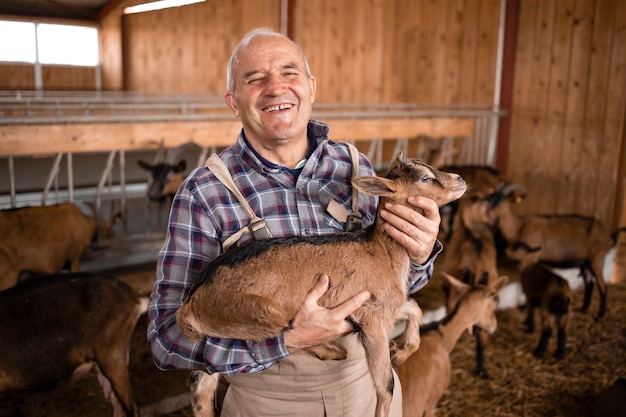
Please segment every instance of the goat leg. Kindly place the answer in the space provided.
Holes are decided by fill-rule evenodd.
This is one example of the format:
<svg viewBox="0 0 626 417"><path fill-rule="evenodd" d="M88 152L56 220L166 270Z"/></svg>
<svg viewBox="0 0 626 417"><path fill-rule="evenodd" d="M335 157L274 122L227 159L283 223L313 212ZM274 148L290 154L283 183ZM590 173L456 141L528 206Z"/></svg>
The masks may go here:
<svg viewBox="0 0 626 417"><path fill-rule="evenodd" d="M544 328L541 335L540 340L533 354L537 357L542 357L545 352L546 351L548 342L552 334L552 329L550 327Z"/></svg>
<svg viewBox="0 0 626 417"><path fill-rule="evenodd" d="M488 334L484 331L478 327L474 327L473 332L475 334L476 344L476 374L484 379L489 379L490 377L484 366L484 349L488 339Z"/></svg>
<svg viewBox="0 0 626 417"><path fill-rule="evenodd" d="M376 406L375 417L388 417L393 394L394 383L391 364L388 337L384 330L387 328L386 323L381 323L380 320L373 317L369 317L361 323L361 336L367 357L367 361L377 395L377 402Z"/></svg>
<svg viewBox="0 0 626 417"><path fill-rule="evenodd" d="M583 305L581 310L583 313L587 313L591 300L594 284L594 275L592 270L587 266L583 266L583 277L585 290L584 291L584 296Z"/></svg>
<svg viewBox="0 0 626 417"><path fill-rule="evenodd" d="M419 348L420 342L419 320L422 314L422 311L414 300L409 298L398 314L397 319L406 320L406 327L404 332L390 342L391 362L394 367L400 365Z"/></svg>
<svg viewBox="0 0 626 417"><path fill-rule="evenodd" d="M565 356L566 336L566 332L565 328L559 327L557 335L557 347L555 353L555 357L559 359L563 359Z"/></svg>
<svg viewBox="0 0 626 417"><path fill-rule="evenodd" d="M589 272L593 277L598 288L600 295L600 304L597 316L597 321L603 318L606 312L607 286L603 278L602 270L604 262L604 257L600 257L596 256L594 259Z"/></svg>
<svg viewBox="0 0 626 417"><path fill-rule="evenodd" d="M527 310L527 317L524 323L526 326L526 333L532 334L533 333L535 329L534 318L534 307L529 304L528 303Z"/></svg>

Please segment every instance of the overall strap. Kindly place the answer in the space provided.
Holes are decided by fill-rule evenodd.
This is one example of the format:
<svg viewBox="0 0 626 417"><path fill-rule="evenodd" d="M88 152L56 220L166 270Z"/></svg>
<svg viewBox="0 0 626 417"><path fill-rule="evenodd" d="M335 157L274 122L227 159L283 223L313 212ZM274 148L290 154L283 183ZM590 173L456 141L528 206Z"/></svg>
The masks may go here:
<svg viewBox="0 0 626 417"><path fill-rule="evenodd" d="M335 201L331 200L327 207L327 212L336 220L345 224L344 231L353 231L361 229L362 216L358 210L359 197L358 196L358 190L354 187L352 187L352 213ZM359 151L355 146L347 142L340 142L348 147L352 161L353 170L353 177L358 176L359 170Z"/></svg>
<svg viewBox="0 0 626 417"><path fill-rule="evenodd" d="M264 219L257 217L254 212L234 182L227 167L217 154L212 154L207 160L205 164L222 183L225 186L230 190L240 203L246 214L250 220L250 224L244 227L228 238L223 243L223 247L225 251L236 242L240 239L243 234L250 232L255 240L267 239L272 237Z"/></svg>
<svg viewBox="0 0 626 417"><path fill-rule="evenodd" d="M228 238L223 243L223 247L225 251L240 239L242 235L250 232L255 240L267 239L272 237L265 221L256 215L234 182L227 167L218 155L214 153L205 161L205 166L210 169L220 182L229 189L240 203L246 214L250 220L250 224L242 228ZM352 193L352 214L333 199L327 207L328 213L338 221L345 223L344 231L355 231L361 228L362 217L358 210L358 190L353 186ZM343 142L349 149L353 167L353 177L358 175L359 169L359 151L355 146L347 142Z"/></svg>

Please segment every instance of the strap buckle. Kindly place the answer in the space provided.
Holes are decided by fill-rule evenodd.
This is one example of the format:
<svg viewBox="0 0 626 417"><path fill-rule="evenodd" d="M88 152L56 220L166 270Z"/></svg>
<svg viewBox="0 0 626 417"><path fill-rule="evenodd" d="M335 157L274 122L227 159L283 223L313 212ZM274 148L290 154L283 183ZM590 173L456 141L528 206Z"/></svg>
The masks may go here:
<svg viewBox="0 0 626 417"><path fill-rule="evenodd" d="M356 231L361 229L362 217L360 214L352 214L348 215L345 223L344 230L347 232L351 232Z"/></svg>
<svg viewBox="0 0 626 417"><path fill-rule="evenodd" d="M261 240L273 238L266 224L265 220L260 219L248 225L248 228L254 239L255 240Z"/></svg>

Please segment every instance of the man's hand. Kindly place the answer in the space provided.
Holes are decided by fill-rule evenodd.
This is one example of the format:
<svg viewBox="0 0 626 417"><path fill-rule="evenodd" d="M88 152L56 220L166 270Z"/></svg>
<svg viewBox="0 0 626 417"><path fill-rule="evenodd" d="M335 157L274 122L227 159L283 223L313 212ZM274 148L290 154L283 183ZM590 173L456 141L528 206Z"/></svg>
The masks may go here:
<svg viewBox="0 0 626 417"><path fill-rule="evenodd" d="M296 314L291 322L291 328L284 333L285 342L288 347L295 348L303 348L319 344L324 342L333 341L355 330L351 322L345 319L371 297L367 290L357 294L336 307L329 309L319 306L318 301L328 289L329 279L327 275L321 275L313 288L307 295L300 310Z"/></svg>
<svg viewBox="0 0 626 417"><path fill-rule="evenodd" d="M406 248L410 258L414 263L423 264L427 261L433 250L439 231L440 222L441 220L437 204L432 200L428 198L419 196L412 196L407 201L414 206L420 208L424 214L402 205L397 204L387 203L381 212L381 216L385 221L384 227L386 232L395 240Z"/></svg>

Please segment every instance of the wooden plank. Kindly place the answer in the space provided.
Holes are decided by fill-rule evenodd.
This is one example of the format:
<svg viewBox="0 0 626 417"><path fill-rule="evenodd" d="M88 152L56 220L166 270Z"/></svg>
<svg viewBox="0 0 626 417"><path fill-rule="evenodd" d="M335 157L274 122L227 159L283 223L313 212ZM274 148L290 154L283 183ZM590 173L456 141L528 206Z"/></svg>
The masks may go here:
<svg viewBox="0 0 626 417"><path fill-rule="evenodd" d="M531 62L532 74L528 88L528 98L535 103L529 110L529 138L533 138L533 145L527 149L528 158L526 164L528 174L526 185L529 189L529 201L532 201L536 211L548 213L553 212L554 206L548 206L544 198L553 196L555 190L558 186L558 174L555 178L550 172L552 168L544 162L550 158L550 153L559 150L554 148L555 142L545 134L550 126L545 116L548 104L552 50L554 41L553 36L555 21L555 9L554 2L548 1L540 1L538 5L534 23L534 37Z"/></svg>
<svg viewBox="0 0 626 417"><path fill-rule="evenodd" d="M474 89L477 75L476 74L476 54L478 41L477 37L479 29L478 14L480 0L467 0L461 19L464 21L461 58L462 64L462 80L459 93L459 103L473 103L474 93Z"/></svg>
<svg viewBox="0 0 626 417"><path fill-rule="evenodd" d="M612 218L606 220L612 229L626 225L626 76L626 32L622 29L626 27L626 2L615 0L613 10L614 19L612 22L613 38L611 42L610 60L607 92L606 96L607 104L604 118L605 124L604 135L601 140L605 142L603 150L603 155L600 161L601 176L606 182L599 186L597 196L598 206L606 206L613 205ZM626 236L622 233L622 241L626 246ZM606 188L611 186L615 189L612 192ZM626 263L626 255L623 262Z"/></svg>
<svg viewBox="0 0 626 417"><path fill-rule="evenodd" d="M616 34L615 20L617 13L617 5L615 0L606 0L597 3L595 9L590 68L589 91L587 98L587 109L585 121L585 135L584 148L590 159L593 174L583 185L583 195L595 196L589 200L594 204L592 212L608 226L613 216L614 205L610 203L616 197L616 172L614 168L619 161L619 135L614 122L612 127L608 117L610 101L609 88L613 77L611 63L614 58L611 54L612 50L621 47L613 43L619 40ZM623 76L612 80L616 81L621 78L622 86L626 84ZM605 134L606 128L611 130L610 136ZM613 103L619 103L618 99Z"/></svg>
<svg viewBox="0 0 626 417"><path fill-rule="evenodd" d="M32 155L41 154L95 152L103 151L149 149L157 148L162 140L166 147L174 147L192 141L201 146L228 146L234 142L242 127L238 120L217 120L219 121L106 124L25 125L7 125L0 128L0 155ZM331 139L360 141L375 138L386 138L411 137L423 134L434 136L470 136L474 129L474 120L470 118L437 118L407 119L375 118L341 119L327 118L323 121L331 126Z"/></svg>
<svg viewBox="0 0 626 417"><path fill-rule="evenodd" d="M533 103L529 93L532 77L533 65L532 54L535 32L535 24L538 6L538 0L528 0L519 2L519 14L517 43L513 89L513 105L511 117L511 139L509 143L508 159L510 163L508 170L509 180L524 185L531 174L529 166L532 160L531 151L535 138L533 138L533 126L531 114ZM531 184L526 185L529 190L529 197L526 202L518 207L518 211L525 214L532 210L532 195Z"/></svg>
<svg viewBox="0 0 626 417"><path fill-rule="evenodd" d="M442 90L438 92L440 103L459 103L459 91L463 75L461 55L462 47L462 35L463 23L458 17L462 15L464 0L450 0L445 23L438 26L439 31L438 38L444 40L440 46L441 48L440 53L444 58Z"/></svg>
<svg viewBox="0 0 626 417"><path fill-rule="evenodd" d="M556 1L553 17L554 21L551 25L553 32L550 55L549 79L547 85L547 96L542 98L545 102L545 111L543 115L538 115L542 121L542 136L544 140L537 140L536 143L543 144L541 153L534 153L541 163L541 176L535 179L541 182L547 183L549 185L538 189L541 197L536 200L535 211L543 213L552 213L556 211L560 186L562 135L564 129L567 94L566 88L569 71L569 63L571 51L571 15L574 5L574 0Z"/></svg>
<svg viewBox="0 0 626 417"><path fill-rule="evenodd" d="M474 93L472 98L472 102L477 103L492 103L494 94L495 85L496 63L500 22L500 16L501 0L481 0L479 8L478 23L476 41L476 52L474 58L476 62L476 77Z"/></svg>
<svg viewBox="0 0 626 417"><path fill-rule="evenodd" d="M584 124L586 108L586 97L588 93L589 71L589 64L591 45L593 11L593 0L577 0L573 15L573 26L571 44L572 53L570 61L570 74L567 87L568 91L566 119L566 124L563 135L563 146L561 154L562 179L559 186L560 195L558 201L557 212L562 213L574 211L587 216L592 214L588 201L590 196L582 194L581 185L590 174L590 161L583 151L584 133Z"/></svg>

